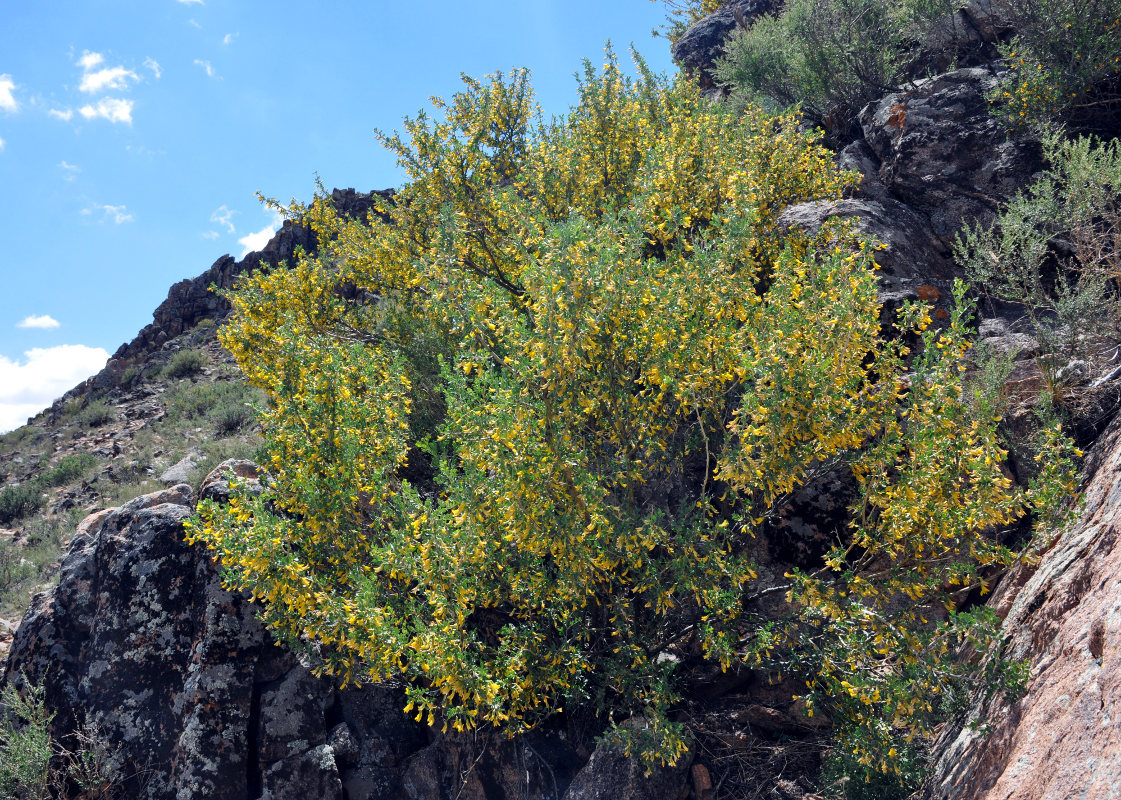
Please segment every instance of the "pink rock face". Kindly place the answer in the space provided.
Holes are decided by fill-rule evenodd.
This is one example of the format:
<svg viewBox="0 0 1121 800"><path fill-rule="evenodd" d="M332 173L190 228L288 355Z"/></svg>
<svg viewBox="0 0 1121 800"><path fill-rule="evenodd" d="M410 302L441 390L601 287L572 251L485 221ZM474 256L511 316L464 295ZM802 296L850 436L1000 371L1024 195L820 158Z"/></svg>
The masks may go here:
<svg viewBox="0 0 1121 800"><path fill-rule="evenodd" d="M1025 697L1011 705L999 700L980 711L979 722L990 729L986 737L966 727L954 740L944 742L935 773L924 795L932 800L1103 800L1121 797L1121 543L1121 422L1115 421L1102 437L1088 463L1084 507L1079 520L1057 539L1034 571L1022 567L1007 578L992 601L1009 635L1008 656L1030 659L1031 676Z"/></svg>

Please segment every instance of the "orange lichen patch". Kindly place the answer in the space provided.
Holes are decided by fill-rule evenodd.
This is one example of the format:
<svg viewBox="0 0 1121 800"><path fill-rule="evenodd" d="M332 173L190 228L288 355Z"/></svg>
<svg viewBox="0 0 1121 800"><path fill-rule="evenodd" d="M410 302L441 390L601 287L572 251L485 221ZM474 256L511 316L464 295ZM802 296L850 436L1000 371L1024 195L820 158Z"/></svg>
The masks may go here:
<svg viewBox="0 0 1121 800"><path fill-rule="evenodd" d="M918 287L916 291L918 298L924 302L935 302L942 296L942 292L935 286L927 284ZM946 318L944 316L940 318Z"/></svg>
<svg viewBox="0 0 1121 800"><path fill-rule="evenodd" d="M893 127L901 130L905 124L906 120L906 103L897 103L890 108L887 123L888 127Z"/></svg>

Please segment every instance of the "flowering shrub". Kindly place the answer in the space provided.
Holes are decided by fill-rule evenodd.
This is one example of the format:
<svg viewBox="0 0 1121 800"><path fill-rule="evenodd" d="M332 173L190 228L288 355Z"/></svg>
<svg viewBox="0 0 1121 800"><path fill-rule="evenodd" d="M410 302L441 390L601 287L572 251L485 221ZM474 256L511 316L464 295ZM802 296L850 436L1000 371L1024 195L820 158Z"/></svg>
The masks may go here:
<svg viewBox="0 0 1121 800"><path fill-rule="evenodd" d="M995 418L961 389L967 340L962 312L938 335L921 305L905 308L899 330L924 337L924 354L914 361L901 340L881 338L873 248L836 226L811 239L777 229L776 216L789 203L838 196L849 180L792 115L736 114L702 99L682 80L624 76L610 52L601 70L585 66L578 104L566 118L542 119L524 72L467 82L462 93L405 123L406 134L381 137L408 173L409 182L365 222L340 218L323 195L295 213L317 230L320 252L243 280L220 338L271 404L263 416L271 491L222 506L203 503L189 535L219 551L227 585L248 590L263 604L263 619L281 639L321 644L325 669L347 682L406 677L408 708L419 720L459 730L490 724L513 734L564 708L592 708L606 724L637 716L646 726L615 727L610 734L651 762L676 760L687 746L686 731L670 712L677 696L674 653L732 663L759 663L813 640L812 684L856 701L869 717L886 707L890 725L907 728L941 672L909 687L888 677L945 646L946 638L913 632L923 608L979 585L978 565L1006 563L1013 555L980 532L1011 522L1042 498L1042 490L1013 488L1001 472ZM851 469L862 488L852 527L818 572L795 575L787 588L795 611L783 626L760 627L745 614L745 596L759 588L752 564L752 539L791 491L824 469Z"/></svg>
<svg viewBox="0 0 1121 800"><path fill-rule="evenodd" d="M1115 136L1121 121L1121 0L1009 0L1005 12L1017 35L1002 49L1010 70L1000 84L996 98L1001 113L1015 123L1046 121L1064 113L1075 118L1085 127L1102 128Z"/></svg>

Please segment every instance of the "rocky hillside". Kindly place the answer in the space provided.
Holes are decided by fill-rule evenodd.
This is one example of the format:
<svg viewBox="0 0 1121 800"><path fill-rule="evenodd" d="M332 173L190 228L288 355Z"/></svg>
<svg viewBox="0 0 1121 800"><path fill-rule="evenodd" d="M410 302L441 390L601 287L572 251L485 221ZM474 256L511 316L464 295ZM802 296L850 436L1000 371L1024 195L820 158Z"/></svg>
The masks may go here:
<svg viewBox="0 0 1121 800"><path fill-rule="evenodd" d="M230 457L252 457L257 447L252 408L263 399L238 380L239 370L217 342L216 330L229 309L227 301L210 288L229 289L237 277L267 264L285 264L299 248L313 250L316 244L311 231L287 221L262 251L250 253L238 262L226 254L199 276L176 283L154 313L154 319L132 341L121 346L102 371L76 387L22 427L0 437L0 477L6 487L0 491L0 652L6 649L32 594L50 585L57 575L59 556L73 534L75 524L89 514L160 487L184 482L196 484L218 463ZM374 195L347 190L335 190L332 200L345 214L365 218Z"/></svg>
<svg viewBox="0 0 1121 800"><path fill-rule="evenodd" d="M199 277L176 284L147 327L116 353L104 370L0 442L0 471L7 485L0 502L0 687L41 687L61 766L84 752L99 788L72 783L55 789L69 797L202 798L408 798L412 800L607 800L787 800L878 795L822 771L831 722L795 701L800 676L690 665L679 717L695 736L691 752L674 767L647 772L637 761L598 741L595 723L574 711L527 735L457 734L423 726L403 712L403 687L391 684L342 688L316 675L317 653L278 648L256 618L250 598L223 590L209 554L183 542L183 525L199 498L225 499L232 476L254 483L257 436L249 408L263 399L238 381L237 369L214 335L229 306L208 287L230 288L237 276L317 246L309 230L288 222L263 251L237 261L226 255ZM1090 452L1084 468L1085 501L1078 520L997 582L988 604L1003 619L1006 654L1031 666L1023 696L972 698L943 727L921 797L976 800L1121 797L1121 741L1117 633L1121 628L1121 577L1114 515L1121 487L1121 433L1116 342L1103 333L1089 344L1090 357L1047 371L1039 365L1040 342L1013 305L982 303L977 338L1010 362L1003 389L1014 405L1058 374L1063 392L1081 398L1075 433ZM830 218L845 218L879 241L884 322L908 299L931 302L935 318L946 318L952 281L964 273L954 258L954 241L965 223L989 220L1046 168L1040 141L1026 128L1013 133L990 113L994 71L966 61L869 103L848 124L836 161L864 176L858 188L841 201L800 204L783 211L782 224L816 231ZM760 544L759 572L776 577L816 556L844 516L851 487L826 480L797 491ZM675 57L715 94L712 64L729 32L782 3L737 0L691 27L675 44ZM331 198L349 216L364 217L374 196L346 189ZM1002 35L980 2L966 8L981 44ZM762 615L779 598L756 601Z"/></svg>

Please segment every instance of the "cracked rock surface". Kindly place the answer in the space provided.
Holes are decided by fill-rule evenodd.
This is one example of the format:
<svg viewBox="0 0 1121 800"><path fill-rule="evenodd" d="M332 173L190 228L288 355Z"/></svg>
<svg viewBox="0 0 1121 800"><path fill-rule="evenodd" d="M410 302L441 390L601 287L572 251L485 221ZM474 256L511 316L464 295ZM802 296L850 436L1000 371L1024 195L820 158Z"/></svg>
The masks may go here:
<svg viewBox="0 0 1121 800"><path fill-rule="evenodd" d="M1028 660L1032 671L1025 695L1013 704L999 699L974 711L975 720L988 735L969 727L942 740L936 771L923 796L928 800L1059 800L1075 797L1093 800L1121 797L1121 422L1118 418L1103 435L1088 463L1084 509L1077 522L1057 537L1036 568L1020 565L1005 579L989 604L1004 618L1009 658Z"/></svg>

